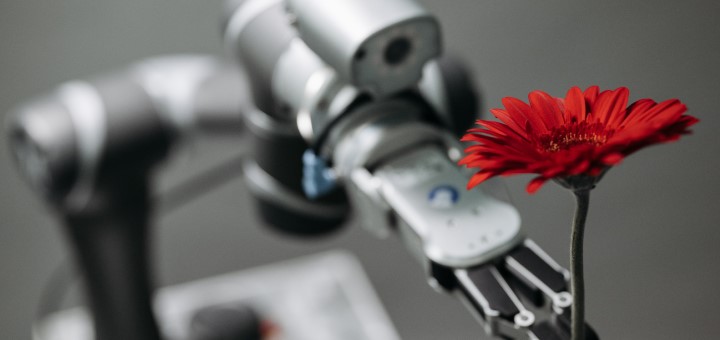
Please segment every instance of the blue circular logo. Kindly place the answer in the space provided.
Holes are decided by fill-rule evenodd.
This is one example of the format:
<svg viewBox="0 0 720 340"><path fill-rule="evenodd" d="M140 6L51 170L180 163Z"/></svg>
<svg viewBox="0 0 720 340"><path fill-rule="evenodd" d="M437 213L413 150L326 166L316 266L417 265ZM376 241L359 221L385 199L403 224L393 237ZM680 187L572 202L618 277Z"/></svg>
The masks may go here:
<svg viewBox="0 0 720 340"><path fill-rule="evenodd" d="M455 205L458 201L460 196L458 190L452 186L448 185L441 185L434 188L429 192L428 197L428 201L431 206L435 208L449 208Z"/></svg>

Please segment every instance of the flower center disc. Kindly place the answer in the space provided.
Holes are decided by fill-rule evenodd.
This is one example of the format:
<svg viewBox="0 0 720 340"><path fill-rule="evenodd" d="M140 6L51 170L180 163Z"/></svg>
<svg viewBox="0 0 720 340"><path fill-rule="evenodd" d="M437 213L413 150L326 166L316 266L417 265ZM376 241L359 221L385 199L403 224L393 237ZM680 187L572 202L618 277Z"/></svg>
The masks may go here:
<svg viewBox="0 0 720 340"><path fill-rule="evenodd" d="M574 147L582 145L591 145L596 146L604 144L614 131L609 131L605 130L604 125L600 123L595 123L589 124L586 122L581 122L560 126L555 128L548 133L540 136L538 143L540 149L546 152L556 152L564 150L568 150Z"/></svg>

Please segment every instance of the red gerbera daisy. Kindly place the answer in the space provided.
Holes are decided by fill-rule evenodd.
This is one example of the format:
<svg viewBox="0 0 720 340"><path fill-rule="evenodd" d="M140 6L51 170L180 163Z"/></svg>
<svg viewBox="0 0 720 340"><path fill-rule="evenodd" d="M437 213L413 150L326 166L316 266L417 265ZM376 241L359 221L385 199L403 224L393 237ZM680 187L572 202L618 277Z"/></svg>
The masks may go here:
<svg viewBox="0 0 720 340"><path fill-rule="evenodd" d="M464 150L468 154L460 161L461 165L479 169L468 182L468 190L494 176L530 173L539 174L527 185L527 191L534 194L548 179L555 179L566 187L593 186L608 168L619 163L624 157L648 145L676 140L680 135L689 133L688 128L699 120L684 113L687 107L676 98L657 103L650 99L640 99L627 107L629 92L625 87L600 92L596 85L583 91L577 87L571 88L564 99L553 97L542 91L534 91L529 94L529 105L519 99L507 97L502 100L505 109L490 110L499 121L477 120L478 128L471 129L461 140L479 143Z"/></svg>

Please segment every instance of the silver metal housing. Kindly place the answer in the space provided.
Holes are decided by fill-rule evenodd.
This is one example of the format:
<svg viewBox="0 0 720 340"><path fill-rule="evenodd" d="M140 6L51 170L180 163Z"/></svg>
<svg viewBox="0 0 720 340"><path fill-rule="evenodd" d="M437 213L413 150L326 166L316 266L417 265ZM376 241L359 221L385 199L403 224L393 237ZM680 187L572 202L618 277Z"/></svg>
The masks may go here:
<svg viewBox="0 0 720 340"><path fill-rule="evenodd" d="M360 93L356 88L341 81L334 70L325 64L302 40L295 38L279 59L273 75L272 87L275 98L281 101L281 105L290 110L290 115L296 118L299 130L304 139L311 143L315 141L316 137L356 99Z"/></svg>
<svg viewBox="0 0 720 340"><path fill-rule="evenodd" d="M359 122L351 122L332 152L333 169L338 177L345 182L356 207L362 209L362 216L374 216L366 226L376 235L386 236L389 231L380 226L389 227L388 213L397 217L397 229L412 254L429 267L430 262L452 268L464 268L484 263L512 249L524 239L520 226L520 216L514 207L490 196L478 189L466 191L465 187L470 175L458 166L449 155L457 142L450 133L417 120L421 114L416 107L400 100L394 100L377 105L369 112L358 112Z"/></svg>
<svg viewBox="0 0 720 340"><path fill-rule="evenodd" d="M319 57L336 70L341 78L363 90L369 91L380 97L410 87L419 81L426 62L440 55L441 49L439 24L433 16L413 0L397 0L393 1L377 0L286 0L287 8L302 39Z"/></svg>
<svg viewBox="0 0 720 340"><path fill-rule="evenodd" d="M380 191L387 202L401 219L400 229L406 236L420 241L418 245L423 257L439 264L453 268L460 268L481 264L506 252L520 242L524 238L520 229L520 215L511 205L493 198L478 190L464 191L467 178L438 146L428 146L410 152L383 166L375 171L375 176L381 180L382 184Z"/></svg>

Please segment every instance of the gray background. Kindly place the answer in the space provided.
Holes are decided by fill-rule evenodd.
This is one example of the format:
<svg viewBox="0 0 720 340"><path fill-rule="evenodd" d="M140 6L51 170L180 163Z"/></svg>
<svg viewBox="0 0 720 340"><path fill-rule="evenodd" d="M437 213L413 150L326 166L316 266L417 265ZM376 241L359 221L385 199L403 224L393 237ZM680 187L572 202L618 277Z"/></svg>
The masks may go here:
<svg viewBox="0 0 720 340"><path fill-rule="evenodd" d="M471 62L486 99L485 108L497 106L502 96L524 97L535 88L560 96L572 85L629 86L632 99L647 97L658 99L679 97L700 120L694 134L675 144L653 147L636 154L611 171L593 193L586 246L587 303L589 320L604 339L708 339L720 337L717 329L720 276L718 257L720 207L718 171L720 150L718 95L720 88L720 3L713 1L530 1L424 0L442 21L447 48ZM420 269L396 240L376 240L352 223L341 233L323 240L302 242L277 235L257 224L245 185L239 179L163 218L155 234L158 281L164 286L332 248L350 249L360 258L404 339L475 339L482 332L458 302L433 292L426 284ZM0 112L61 82L115 68L148 56L181 52L222 53L219 35L220 1L162 0L1 0L0 5ZM62 233L41 201L20 181L8 157L4 135L0 136L0 339L28 339L33 310L46 277L68 255ZM528 176L507 179L529 235L561 263L565 265L573 205L570 194L550 183L533 197L523 192ZM240 140L230 138L199 141L163 172L164 182L175 182L238 152Z"/></svg>

